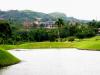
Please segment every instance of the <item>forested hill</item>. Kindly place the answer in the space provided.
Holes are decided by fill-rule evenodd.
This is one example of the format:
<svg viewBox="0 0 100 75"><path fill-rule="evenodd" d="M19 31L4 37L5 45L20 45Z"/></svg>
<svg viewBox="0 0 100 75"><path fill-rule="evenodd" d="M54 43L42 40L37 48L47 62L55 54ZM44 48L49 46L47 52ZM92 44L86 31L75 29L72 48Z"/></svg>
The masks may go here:
<svg viewBox="0 0 100 75"><path fill-rule="evenodd" d="M66 21L77 22L81 21L73 17L68 17L63 13L58 12L54 12L52 13L48 14L54 18L54 19L61 18Z"/></svg>
<svg viewBox="0 0 100 75"><path fill-rule="evenodd" d="M50 20L52 20L52 17L47 14L39 12L35 12L27 10L22 11L14 10L10 10L8 11L0 11L0 18L3 19L8 19L6 20L10 19L9 20L22 22L27 19L31 21L32 19L32 21L36 18L42 18L43 21Z"/></svg>
<svg viewBox="0 0 100 75"><path fill-rule="evenodd" d="M15 10L10 10L8 11L0 11L0 19L4 19L9 20L16 22L22 22L26 20L26 19L30 21L32 21L36 18L42 18L42 21L47 21L56 20L57 18L61 18L65 20L66 21L73 21L71 22L76 21L81 21L77 19L72 17L68 17L63 13L56 12L54 13L50 13L48 14L40 12L36 12L29 10L21 10L23 11Z"/></svg>

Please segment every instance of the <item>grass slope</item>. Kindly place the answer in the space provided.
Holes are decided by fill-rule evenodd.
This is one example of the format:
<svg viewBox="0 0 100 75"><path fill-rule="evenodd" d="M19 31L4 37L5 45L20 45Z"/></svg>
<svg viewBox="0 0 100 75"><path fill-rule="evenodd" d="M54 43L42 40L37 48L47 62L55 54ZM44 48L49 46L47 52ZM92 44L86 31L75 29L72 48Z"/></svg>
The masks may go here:
<svg viewBox="0 0 100 75"><path fill-rule="evenodd" d="M0 48L0 68L6 66L18 63L19 62L21 61L15 57L5 50L1 50Z"/></svg>

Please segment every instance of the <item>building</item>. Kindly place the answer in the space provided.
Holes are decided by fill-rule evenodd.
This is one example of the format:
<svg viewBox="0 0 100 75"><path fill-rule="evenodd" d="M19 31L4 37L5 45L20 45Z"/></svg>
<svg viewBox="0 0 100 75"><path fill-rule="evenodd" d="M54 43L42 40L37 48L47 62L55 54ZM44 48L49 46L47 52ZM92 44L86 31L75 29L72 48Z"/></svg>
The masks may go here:
<svg viewBox="0 0 100 75"><path fill-rule="evenodd" d="M46 28L51 28L55 27L55 21L47 21L45 22L40 22L40 25L43 25L45 29Z"/></svg>
<svg viewBox="0 0 100 75"><path fill-rule="evenodd" d="M26 19L23 24L24 28L24 29L28 30L29 29L33 26L33 23Z"/></svg>
<svg viewBox="0 0 100 75"><path fill-rule="evenodd" d="M97 35L99 35L100 37L100 28L98 28L97 31Z"/></svg>
<svg viewBox="0 0 100 75"><path fill-rule="evenodd" d="M33 22L33 27L38 27L36 28L40 27L41 23L41 18L35 18L35 20Z"/></svg>
<svg viewBox="0 0 100 75"><path fill-rule="evenodd" d="M38 28L42 27L47 28L54 28L55 26L55 21L47 21L43 22L42 23L41 18L37 18L32 22L26 19L23 24L24 25L24 29L28 29L27 30L33 27L34 28Z"/></svg>
<svg viewBox="0 0 100 75"><path fill-rule="evenodd" d="M38 28L39 27L49 28L53 28L55 24L55 21L47 21L43 22L42 23L41 18L36 18L33 23L33 26Z"/></svg>

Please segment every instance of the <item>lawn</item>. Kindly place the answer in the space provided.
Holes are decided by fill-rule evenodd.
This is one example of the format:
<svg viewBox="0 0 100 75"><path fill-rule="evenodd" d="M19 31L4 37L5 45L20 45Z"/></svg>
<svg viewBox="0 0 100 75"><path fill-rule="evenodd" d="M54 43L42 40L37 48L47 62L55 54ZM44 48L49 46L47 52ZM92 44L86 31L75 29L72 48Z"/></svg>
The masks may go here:
<svg viewBox="0 0 100 75"><path fill-rule="evenodd" d="M96 37L81 39L83 40L78 40L71 42L66 41L68 42L33 42L29 43L29 42L23 44L17 45L0 45L0 48L7 50L14 49L32 49L45 48L77 48L82 49L95 50L100 50L100 38L99 40L100 36L96 36Z"/></svg>
<svg viewBox="0 0 100 75"><path fill-rule="evenodd" d="M7 50L14 49L32 49L45 48L72 48L74 44L75 43L69 42L34 42L32 43L26 43L18 45L0 45L0 48Z"/></svg>
<svg viewBox="0 0 100 75"><path fill-rule="evenodd" d="M81 40L83 41L77 42L75 43L74 47L77 48L82 49L95 50L100 50L100 38L99 40L100 36L96 36L96 37L85 39Z"/></svg>
<svg viewBox="0 0 100 75"><path fill-rule="evenodd" d="M5 50L1 50L0 48L0 68L6 66L18 63L19 61L20 63L20 60L12 55L8 52Z"/></svg>

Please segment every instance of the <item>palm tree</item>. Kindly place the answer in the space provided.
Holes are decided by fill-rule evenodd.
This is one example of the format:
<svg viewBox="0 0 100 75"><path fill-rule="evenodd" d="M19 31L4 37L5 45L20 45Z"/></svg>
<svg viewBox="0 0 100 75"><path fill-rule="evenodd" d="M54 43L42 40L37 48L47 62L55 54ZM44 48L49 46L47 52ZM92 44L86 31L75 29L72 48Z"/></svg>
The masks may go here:
<svg viewBox="0 0 100 75"><path fill-rule="evenodd" d="M59 40L57 41L61 41L60 36L60 28L62 28L64 24L64 20L60 18L58 18L58 19L55 23L56 26L57 24L58 32L58 38Z"/></svg>

